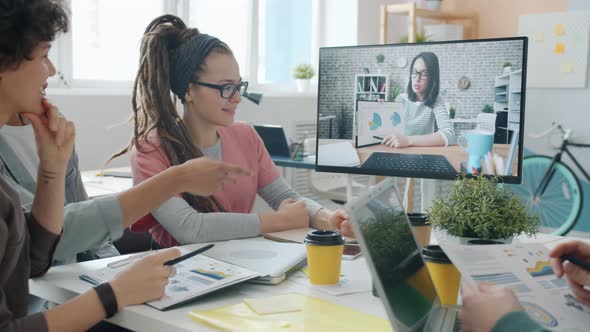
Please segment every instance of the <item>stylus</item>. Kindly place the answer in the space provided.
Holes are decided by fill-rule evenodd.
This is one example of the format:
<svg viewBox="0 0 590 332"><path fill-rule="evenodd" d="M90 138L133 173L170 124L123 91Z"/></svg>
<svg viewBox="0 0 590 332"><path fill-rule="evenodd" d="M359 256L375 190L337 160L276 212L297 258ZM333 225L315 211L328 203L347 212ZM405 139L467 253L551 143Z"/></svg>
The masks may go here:
<svg viewBox="0 0 590 332"><path fill-rule="evenodd" d="M212 248L215 244L209 244L209 245L202 247L191 252L181 256L175 259L170 260L164 263L164 265L171 266L181 262L198 254L208 250Z"/></svg>
<svg viewBox="0 0 590 332"><path fill-rule="evenodd" d="M576 265L586 270L590 271L590 262L585 261L570 255L566 255L568 254L560 256L560 258L565 261L566 260L567 260Z"/></svg>

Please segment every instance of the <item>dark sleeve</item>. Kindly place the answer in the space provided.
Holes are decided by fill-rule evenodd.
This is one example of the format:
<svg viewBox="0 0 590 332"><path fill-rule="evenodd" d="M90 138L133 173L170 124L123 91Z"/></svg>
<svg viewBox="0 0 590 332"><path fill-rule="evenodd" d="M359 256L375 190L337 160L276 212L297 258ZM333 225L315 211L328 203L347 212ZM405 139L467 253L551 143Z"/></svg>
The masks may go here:
<svg viewBox="0 0 590 332"><path fill-rule="evenodd" d="M32 314L21 318L14 318L12 313L6 306L4 294L1 290L0 293L0 314L0 332L43 332L48 331L47 323L43 314L39 313Z"/></svg>
<svg viewBox="0 0 590 332"><path fill-rule="evenodd" d="M4 289L0 286L0 332L10 332L47 331L48 327L43 314L39 313L19 318L14 318L14 313L8 308L7 299ZM8 231L6 221L0 218L0 261L3 261L3 258L6 254L6 248L8 244Z"/></svg>
<svg viewBox="0 0 590 332"><path fill-rule="evenodd" d="M29 253L30 257L30 277L37 277L45 274L51 265L53 259L53 255L60 236L52 233L47 230L42 226L38 222L30 212L26 212L25 215L30 238L30 249Z"/></svg>
<svg viewBox="0 0 590 332"><path fill-rule="evenodd" d="M498 320L492 331L493 332L505 332L519 331L536 332L550 332L550 330L544 328L531 318L526 312L522 311L514 311L508 313Z"/></svg>

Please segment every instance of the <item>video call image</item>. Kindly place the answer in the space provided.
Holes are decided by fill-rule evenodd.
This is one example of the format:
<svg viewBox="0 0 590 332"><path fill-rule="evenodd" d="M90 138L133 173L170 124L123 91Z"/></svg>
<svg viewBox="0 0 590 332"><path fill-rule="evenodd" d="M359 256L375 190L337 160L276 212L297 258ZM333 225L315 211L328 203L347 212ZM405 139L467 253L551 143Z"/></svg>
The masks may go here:
<svg viewBox="0 0 590 332"><path fill-rule="evenodd" d="M524 113L526 66L526 38L516 38L416 44L403 44L321 48L319 66L317 170L379 175L445 179L454 179L459 173L500 175L507 183L520 181L521 149Z"/></svg>

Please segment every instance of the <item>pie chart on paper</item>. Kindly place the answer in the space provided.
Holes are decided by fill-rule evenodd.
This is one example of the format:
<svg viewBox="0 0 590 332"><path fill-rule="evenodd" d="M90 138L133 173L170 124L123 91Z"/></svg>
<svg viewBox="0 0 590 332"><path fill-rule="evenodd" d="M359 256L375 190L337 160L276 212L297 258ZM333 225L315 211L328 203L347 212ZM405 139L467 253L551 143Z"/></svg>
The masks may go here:
<svg viewBox="0 0 590 332"><path fill-rule="evenodd" d="M369 127L369 129L373 131L379 129L382 125L382 121L381 116L377 113L373 113L373 119L368 123Z"/></svg>

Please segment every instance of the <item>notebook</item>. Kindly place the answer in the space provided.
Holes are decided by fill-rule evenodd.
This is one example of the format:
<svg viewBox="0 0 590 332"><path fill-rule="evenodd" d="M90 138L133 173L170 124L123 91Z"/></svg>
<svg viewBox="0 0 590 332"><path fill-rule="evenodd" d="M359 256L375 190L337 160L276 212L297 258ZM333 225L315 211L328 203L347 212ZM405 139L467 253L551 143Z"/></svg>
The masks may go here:
<svg viewBox="0 0 590 332"><path fill-rule="evenodd" d="M279 283L285 279L287 274L290 270L303 267L306 263L306 250L305 245L296 243L282 243L270 241L260 238L252 238L248 239L232 240L218 245L204 253L204 255L227 263L239 266L258 272L260 276L249 281L251 282L269 284L275 284Z"/></svg>
<svg viewBox="0 0 590 332"><path fill-rule="evenodd" d="M290 151L286 136L282 126L274 125L254 125L253 127L261 138L267 150L271 156L280 156L290 158Z"/></svg>
<svg viewBox="0 0 590 332"><path fill-rule="evenodd" d="M176 271L176 275L170 278L165 290L165 294L161 299L145 303L148 305L159 310L167 310L191 301L201 296L229 286L237 284L260 276L260 273L238 266L220 261L201 254L190 258L182 262L175 265ZM93 284L98 284L112 279L117 273L128 268L128 264L122 266L112 267L108 266L99 270L91 271L79 276L79 278ZM189 250L181 248L183 254L188 252ZM138 254L139 258L144 254Z"/></svg>
<svg viewBox="0 0 590 332"><path fill-rule="evenodd" d="M165 296L158 300L145 303L159 310L167 310L191 301L201 296L242 282L255 280L259 283L274 284L284 280L286 272L306 263L305 246L300 244L279 243L258 238L234 240L218 244L212 249L202 254L195 256L175 265L177 273L170 281L166 287ZM107 267L80 275L79 278L93 284L98 284L110 280L119 272L125 269L128 265L118 266L116 267ZM181 248L184 255L189 249ZM138 258L144 254L138 254Z"/></svg>
<svg viewBox="0 0 590 332"><path fill-rule="evenodd" d="M350 332L364 331L379 332L391 332L391 328L385 319L361 312L350 308L313 297L295 293L290 293L255 299L244 298L244 302L213 309L191 311L189 315L195 322L208 325L224 331L232 331L239 332L246 331L269 332L273 331L320 332L327 331Z"/></svg>
<svg viewBox="0 0 590 332"><path fill-rule="evenodd" d="M413 235L408 217L403 208L402 202L395 188L393 179L389 178L381 182L355 200L344 206L352 222L355 234L364 254L373 277L374 285L385 307L392 326L395 331L459 331L456 316L459 306L442 306L439 301L432 281L428 273L417 243Z"/></svg>

